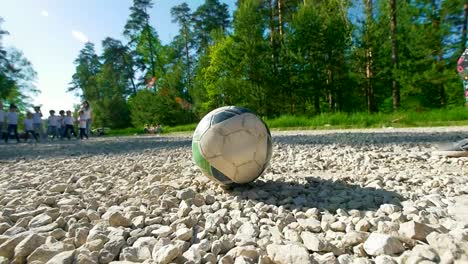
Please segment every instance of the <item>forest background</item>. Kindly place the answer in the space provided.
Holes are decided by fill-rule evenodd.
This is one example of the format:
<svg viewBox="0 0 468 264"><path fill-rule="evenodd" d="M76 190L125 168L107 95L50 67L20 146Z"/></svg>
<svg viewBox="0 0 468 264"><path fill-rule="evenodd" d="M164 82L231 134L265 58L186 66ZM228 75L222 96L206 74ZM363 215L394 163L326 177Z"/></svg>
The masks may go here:
<svg viewBox="0 0 468 264"><path fill-rule="evenodd" d="M67 89L91 103L94 113L94 125L118 129L156 124L173 126L196 123L207 112L224 105L237 105L249 108L268 120L291 122L302 120L298 125L320 119L325 124L347 120L351 125L361 119L386 119L391 123L399 122L403 113L424 113L415 119L433 116L450 121L468 120L467 110L463 108L464 102L463 88L456 70L457 61L465 48L467 40L468 1L464 0L274 0L238 0L236 9L231 17L227 5L218 0L207 0L194 11L185 3L171 8L172 19L179 25L179 32L169 44L162 44L154 27L149 23L152 9L158 6L151 0L134 0L121 39L105 38L102 42L103 52L97 55L94 43L86 43L75 61L76 70ZM0 96L7 104L16 103L22 108L28 108L28 98L37 92L34 85L35 73L32 66L19 50L1 47L1 37L9 32L0 29Z"/></svg>

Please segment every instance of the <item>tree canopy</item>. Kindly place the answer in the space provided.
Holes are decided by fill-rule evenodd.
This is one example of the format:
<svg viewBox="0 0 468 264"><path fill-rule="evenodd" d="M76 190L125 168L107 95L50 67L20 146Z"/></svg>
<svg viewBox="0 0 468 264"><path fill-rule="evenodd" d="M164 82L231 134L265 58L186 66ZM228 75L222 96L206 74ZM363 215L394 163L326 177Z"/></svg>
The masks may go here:
<svg viewBox="0 0 468 264"><path fill-rule="evenodd" d="M87 43L75 61L76 69L70 89L103 108L98 114L100 123L118 127L159 123L172 125L193 122L214 108L225 105L238 105L250 108L262 116L273 117L285 114L314 115L326 112L384 112L409 109L416 110L456 106L464 104L463 88L456 72L456 62L466 45L467 11L463 0L424 0L402 1L364 0L238 0L232 16L227 5L217 0L206 0L193 11L184 3L173 7L170 14L179 27L179 32L169 44L160 42L156 29L150 24L151 10L158 5L151 0L134 0L130 10L130 15L123 30L123 40L106 38L103 42L103 55L95 54L93 43Z"/></svg>
<svg viewBox="0 0 468 264"><path fill-rule="evenodd" d="M25 109L30 106L30 101L32 97L39 92L35 84L37 78L37 74L34 69L31 63L24 55L21 51L13 47L7 48L4 47L2 42L4 36L10 33L2 29L1 25L4 20L0 17L0 99L8 104L14 103L21 109Z"/></svg>

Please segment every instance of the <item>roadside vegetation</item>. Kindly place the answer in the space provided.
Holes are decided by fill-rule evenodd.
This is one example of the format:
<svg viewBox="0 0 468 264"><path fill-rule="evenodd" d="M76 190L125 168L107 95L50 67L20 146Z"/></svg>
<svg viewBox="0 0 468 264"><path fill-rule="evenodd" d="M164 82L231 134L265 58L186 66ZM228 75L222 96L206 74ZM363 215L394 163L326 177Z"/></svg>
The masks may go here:
<svg viewBox="0 0 468 264"><path fill-rule="evenodd" d="M272 130L291 130L302 129L306 130L325 129L357 129L361 128L418 127L449 126L463 126L468 125L468 109L464 107L444 109L438 109L426 111L412 111L384 113L326 113L314 116L300 116L284 115L276 118L264 119L268 126ZM108 135L114 136L133 135L139 135L144 134L144 128L113 129L109 131ZM193 124L164 127L163 134L178 132L193 132L197 124Z"/></svg>

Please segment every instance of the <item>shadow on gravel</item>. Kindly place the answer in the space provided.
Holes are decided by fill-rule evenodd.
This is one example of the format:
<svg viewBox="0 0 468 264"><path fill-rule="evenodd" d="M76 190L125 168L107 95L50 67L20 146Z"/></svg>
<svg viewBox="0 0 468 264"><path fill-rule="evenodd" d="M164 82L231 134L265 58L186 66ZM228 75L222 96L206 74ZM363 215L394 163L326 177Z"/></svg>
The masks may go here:
<svg viewBox="0 0 468 264"><path fill-rule="evenodd" d="M17 144L13 142L6 144L0 144L0 160L14 160L21 159L73 157L77 157L94 155L140 153L147 151L151 154L152 150L159 154L161 150L169 149L188 148L191 146L191 138L185 137L167 137L145 136L130 137L113 137L93 138L84 141L74 140L68 141L68 140L39 143L35 144L31 143L23 143Z"/></svg>
<svg viewBox="0 0 468 264"><path fill-rule="evenodd" d="M383 204L392 204L401 206L400 202L406 199L397 193L383 189L378 189L370 187L362 187L358 185L349 184L342 181L333 181L324 179L317 177L307 177L305 185L295 182L271 181L257 181L248 185L235 187L229 192L243 200L253 200L269 204L283 207L290 210L298 209L303 211L309 208L317 208L335 212L338 208L348 210L352 209L365 210L376 210Z"/></svg>
<svg viewBox="0 0 468 264"><path fill-rule="evenodd" d="M278 135L274 137L275 143L292 144L306 145L311 144L321 144L325 145L330 144L360 145L367 144L381 145L390 144L415 144L430 143L455 142L468 137L468 133L452 132L357 132L340 132L338 133L333 133L310 135L311 134L299 135Z"/></svg>

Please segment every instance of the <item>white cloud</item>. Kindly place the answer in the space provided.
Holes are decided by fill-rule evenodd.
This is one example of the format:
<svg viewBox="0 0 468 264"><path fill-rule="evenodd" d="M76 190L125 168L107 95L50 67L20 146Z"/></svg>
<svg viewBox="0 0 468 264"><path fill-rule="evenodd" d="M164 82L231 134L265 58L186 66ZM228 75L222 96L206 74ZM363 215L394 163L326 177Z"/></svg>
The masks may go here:
<svg viewBox="0 0 468 264"><path fill-rule="evenodd" d="M48 17L49 15L49 14L46 10L42 10L41 13L42 16Z"/></svg>
<svg viewBox="0 0 468 264"><path fill-rule="evenodd" d="M83 43L85 43L89 41L88 37L83 33L79 31L73 30L71 31L73 32L71 32L74 38L75 38L79 41Z"/></svg>

